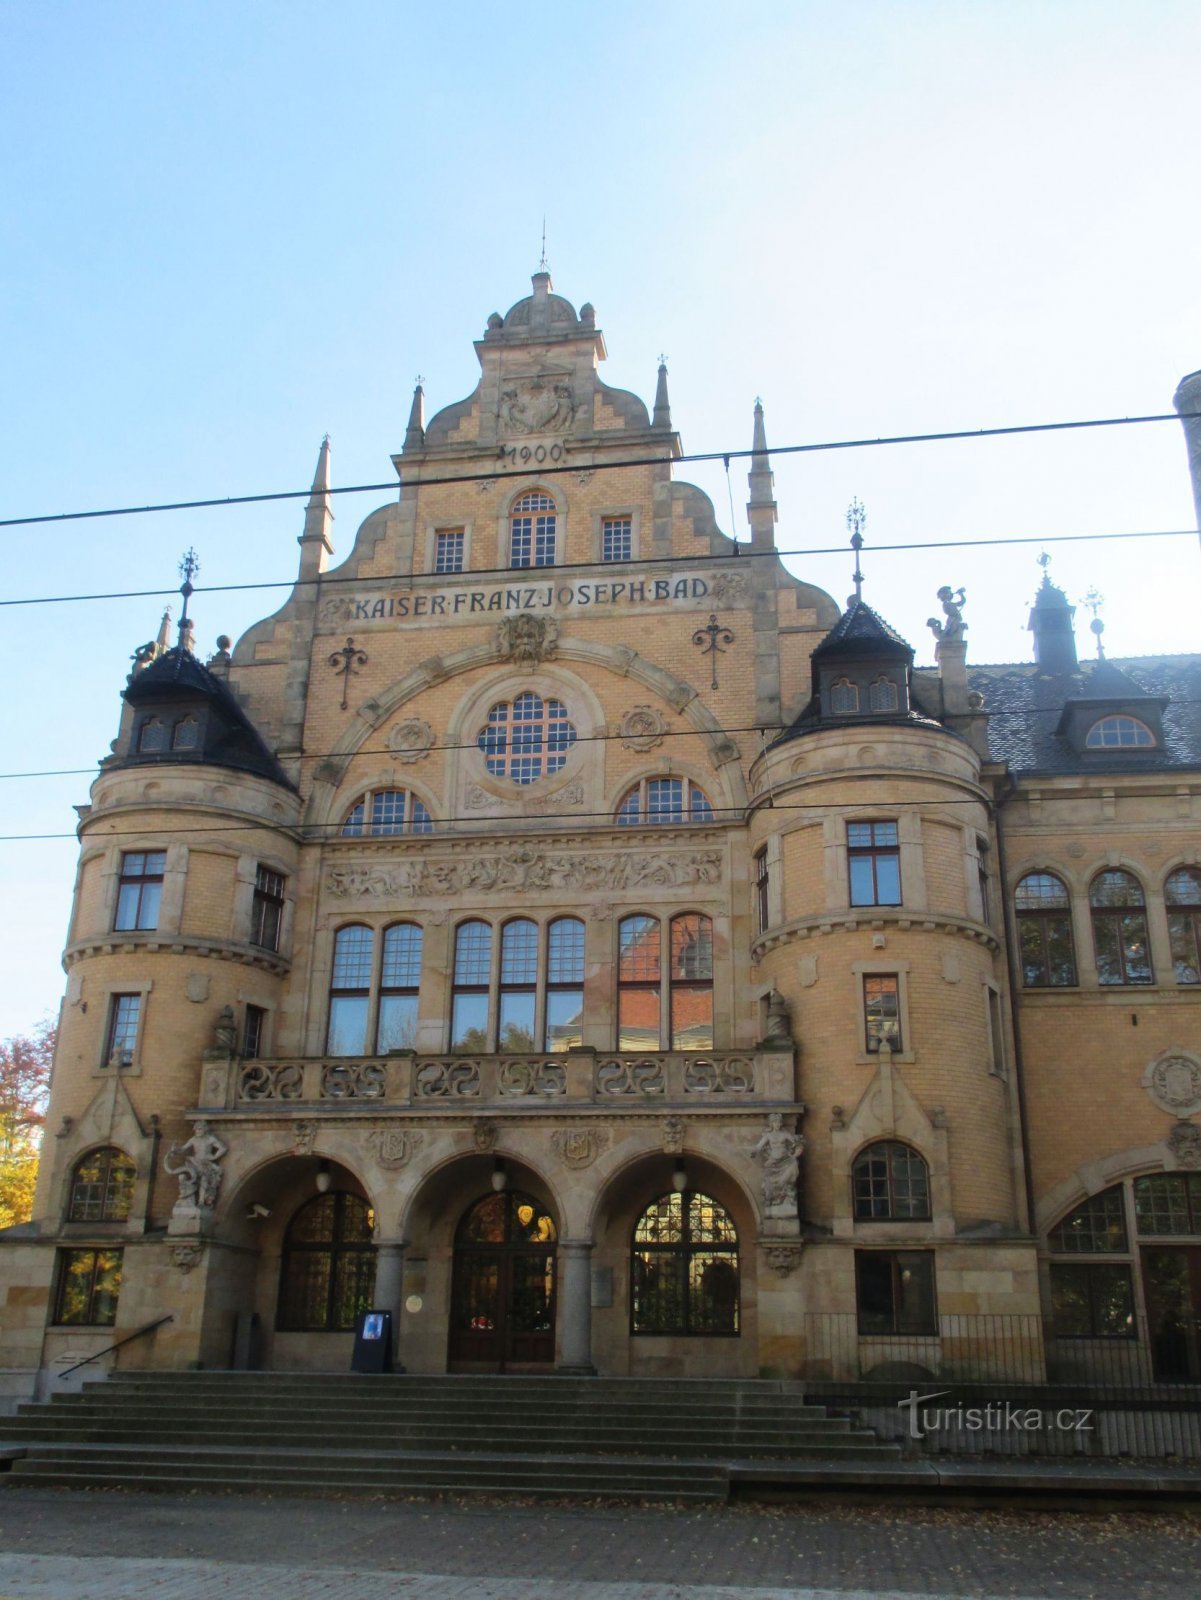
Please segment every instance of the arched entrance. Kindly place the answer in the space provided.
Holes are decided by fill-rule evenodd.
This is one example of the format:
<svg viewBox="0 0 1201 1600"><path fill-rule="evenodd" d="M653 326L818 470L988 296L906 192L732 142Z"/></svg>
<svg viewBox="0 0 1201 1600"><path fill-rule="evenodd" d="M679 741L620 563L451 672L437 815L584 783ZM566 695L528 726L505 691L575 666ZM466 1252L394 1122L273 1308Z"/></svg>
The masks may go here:
<svg viewBox="0 0 1201 1600"><path fill-rule="evenodd" d="M478 1198L464 1214L455 1233L448 1366L457 1371L500 1371L524 1370L553 1365L555 1349L555 1280L557 1227L547 1208L529 1194L507 1191Z"/></svg>

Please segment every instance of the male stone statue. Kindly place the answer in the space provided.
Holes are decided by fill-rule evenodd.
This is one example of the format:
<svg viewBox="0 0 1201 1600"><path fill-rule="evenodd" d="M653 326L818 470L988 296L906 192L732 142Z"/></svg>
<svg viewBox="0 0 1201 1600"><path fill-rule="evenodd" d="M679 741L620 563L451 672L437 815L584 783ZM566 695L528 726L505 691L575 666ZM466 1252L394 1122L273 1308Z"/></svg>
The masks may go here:
<svg viewBox="0 0 1201 1600"><path fill-rule="evenodd" d="M205 1120L199 1120L194 1125L193 1136L182 1145L174 1141L164 1157L164 1171L178 1179L180 1191L177 1209L199 1208L210 1211L214 1205L223 1175L218 1163L228 1150L228 1146L212 1132ZM171 1164L176 1155L183 1158L177 1165Z"/></svg>

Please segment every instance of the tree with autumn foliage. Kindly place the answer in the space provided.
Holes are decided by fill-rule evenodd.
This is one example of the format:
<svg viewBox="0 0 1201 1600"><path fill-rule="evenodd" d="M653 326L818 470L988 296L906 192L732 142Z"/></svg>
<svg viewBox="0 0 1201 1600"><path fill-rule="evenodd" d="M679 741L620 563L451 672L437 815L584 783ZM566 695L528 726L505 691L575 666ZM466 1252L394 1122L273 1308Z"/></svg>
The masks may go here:
<svg viewBox="0 0 1201 1600"><path fill-rule="evenodd" d="M31 1220L42 1130L55 1042L55 1027L48 1019L30 1035L19 1035L0 1042L0 1229Z"/></svg>

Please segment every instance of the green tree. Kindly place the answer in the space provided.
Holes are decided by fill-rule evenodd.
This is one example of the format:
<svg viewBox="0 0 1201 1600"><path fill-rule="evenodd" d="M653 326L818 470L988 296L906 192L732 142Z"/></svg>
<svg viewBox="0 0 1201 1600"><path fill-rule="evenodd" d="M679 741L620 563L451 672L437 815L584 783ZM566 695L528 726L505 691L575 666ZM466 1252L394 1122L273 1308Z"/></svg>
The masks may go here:
<svg viewBox="0 0 1201 1600"><path fill-rule="evenodd" d="M31 1219L38 1166L40 1142L55 1042L55 1027L48 1019L31 1035L14 1036L0 1043L0 1229Z"/></svg>

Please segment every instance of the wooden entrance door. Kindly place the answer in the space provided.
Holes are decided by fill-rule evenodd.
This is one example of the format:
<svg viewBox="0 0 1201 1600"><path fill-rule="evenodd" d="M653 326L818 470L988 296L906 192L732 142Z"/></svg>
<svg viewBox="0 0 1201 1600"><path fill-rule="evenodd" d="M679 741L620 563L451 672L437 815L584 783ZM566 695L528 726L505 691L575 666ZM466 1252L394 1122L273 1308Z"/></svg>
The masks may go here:
<svg viewBox="0 0 1201 1600"><path fill-rule="evenodd" d="M1141 1253L1154 1375L1157 1380L1196 1380L1201 1378L1201 1246L1143 1246Z"/></svg>
<svg viewBox="0 0 1201 1600"><path fill-rule="evenodd" d="M486 1195L468 1208L455 1234L449 1357L450 1370L480 1371L530 1370L554 1364L556 1229L553 1219L542 1205L527 1194L507 1192Z"/></svg>

